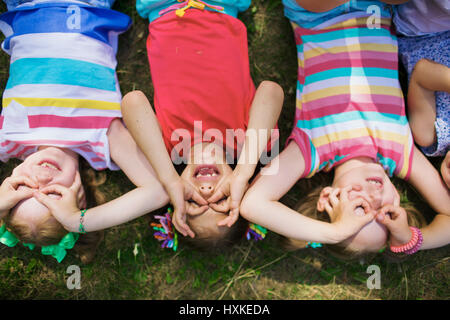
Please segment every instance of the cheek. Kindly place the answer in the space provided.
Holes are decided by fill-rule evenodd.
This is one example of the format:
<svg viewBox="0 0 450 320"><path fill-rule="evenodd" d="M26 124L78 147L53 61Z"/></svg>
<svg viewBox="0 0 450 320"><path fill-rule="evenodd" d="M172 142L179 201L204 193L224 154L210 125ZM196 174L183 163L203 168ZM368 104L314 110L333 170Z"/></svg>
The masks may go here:
<svg viewBox="0 0 450 320"><path fill-rule="evenodd" d="M69 187L72 185L75 180L75 176L77 172L76 170L72 169L68 170L65 170L60 174L52 181L55 183L60 184L64 186Z"/></svg>

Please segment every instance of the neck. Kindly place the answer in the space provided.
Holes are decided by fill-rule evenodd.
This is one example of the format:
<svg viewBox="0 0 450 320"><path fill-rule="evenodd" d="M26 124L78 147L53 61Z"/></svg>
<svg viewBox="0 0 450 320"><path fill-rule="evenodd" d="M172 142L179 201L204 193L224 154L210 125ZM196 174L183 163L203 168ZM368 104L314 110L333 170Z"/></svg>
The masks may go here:
<svg viewBox="0 0 450 320"><path fill-rule="evenodd" d="M367 157L357 157L349 160L335 167L334 172L334 181L336 180L342 175L352 169L363 166L367 164L372 164L376 162L371 158Z"/></svg>

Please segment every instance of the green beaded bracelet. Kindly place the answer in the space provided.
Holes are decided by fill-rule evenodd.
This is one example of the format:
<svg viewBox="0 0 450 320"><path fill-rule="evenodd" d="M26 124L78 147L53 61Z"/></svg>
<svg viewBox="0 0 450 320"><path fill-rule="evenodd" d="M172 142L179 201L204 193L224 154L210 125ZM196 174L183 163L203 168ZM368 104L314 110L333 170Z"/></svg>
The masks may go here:
<svg viewBox="0 0 450 320"><path fill-rule="evenodd" d="M83 209L82 211L81 209L80 224L79 229L79 233L84 234L86 233L83 223L84 221L84 217L87 210L88 209Z"/></svg>

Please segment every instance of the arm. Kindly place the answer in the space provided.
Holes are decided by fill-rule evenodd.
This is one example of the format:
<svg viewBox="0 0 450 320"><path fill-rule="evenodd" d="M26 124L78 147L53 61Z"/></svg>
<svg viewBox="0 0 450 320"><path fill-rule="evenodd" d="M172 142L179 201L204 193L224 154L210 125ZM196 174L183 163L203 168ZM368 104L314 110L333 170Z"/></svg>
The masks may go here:
<svg viewBox="0 0 450 320"><path fill-rule="evenodd" d="M440 247L450 243L450 191L442 180L438 172L420 151L415 146L411 175L409 181L419 192L437 213L432 222L427 226L421 229L423 236L423 243L421 249L430 249Z"/></svg>
<svg viewBox="0 0 450 320"><path fill-rule="evenodd" d="M111 123L108 133L111 157L116 164L121 168L136 188L117 198L104 204L88 209L84 218L84 226L86 232L96 231L122 224L162 207L168 203L168 197L165 191L157 179L153 170L121 121L117 119ZM49 198L42 194L37 194L36 198L48 207L52 213L65 228L67 230L73 232L78 232L80 213L76 205L75 199L69 190L76 191L82 184L75 185L70 188L62 188L58 186L51 186L42 191L43 193L54 192L61 194L61 199L59 200ZM63 205L72 206L71 210L67 209ZM65 214L69 211L74 214Z"/></svg>
<svg viewBox="0 0 450 320"><path fill-rule="evenodd" d="M436 101L435 92L438 91L450 92L450 68L440 64L424 59L418 61L413 70L409 84L407 100L408 104L408 118L415 142L424 147L432 145L436 140L435 124L436 116Z"/></svg>
<svg viewBox="0 0 450 320"><path fill-rule="evenodd" d="M340 212L343 218L336 218L336 223L327 223L307 217L279 202L280 198L289 191L303 173L305 166L304 158L298 146L292 141L279 156L272 161L267 170L273 170L271 175L260 174L253 185L246 194L241 205L241 213L243 217L252 222L263 226L279 234L292 239L326 243L337 243L349 237L375 217L369 213L359 219L355 219L354 208L357 204L346 204L341 208L337 208L337 197L330 211L343 209L347 212ZM332 196L338 196L335 191Z"/></svg>
<svg viewBox="0 0 450 320"><path fill-rule="evenodd" d="M185 184L174 168L172 161L166 149L160 127L155 114L146 96L141 91L133 91L124 96L122 103L122 114L129 131L156 173L158 179L169 196L171 202L174 207L173 222L178 231L184 235L188 235L194 238L194 234L186 223L186 205L185 201L191 198L199 204L204 205L208 204L197 192Z"/></svg>
<svg viewBox="0 0 450 320"><path fill-rule="evenodd" d="M271 136L271 131L275 126L278 120L282 108L284 97L283 89L276 83L268 81L264 81L259 86L255 94L250 111L248 128L247 128L245 141L236 167L234 172L247 178L247 182L253 175L258 161L262 153L266 147ZM251 139L252 135L256 136L256 142ZM264 132L265 136L260 136L259 132Z"/></svg>

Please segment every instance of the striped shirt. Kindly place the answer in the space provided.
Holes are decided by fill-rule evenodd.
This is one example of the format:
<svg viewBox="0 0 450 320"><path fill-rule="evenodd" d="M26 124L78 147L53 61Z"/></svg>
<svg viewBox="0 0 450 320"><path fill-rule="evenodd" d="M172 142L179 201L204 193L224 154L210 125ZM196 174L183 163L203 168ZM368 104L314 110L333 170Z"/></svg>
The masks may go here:
<svg viewBox="0 0 450 320"><path fill-rule="evenodd" d="M364 10L338 16L310 29L305 29L292 22L298 51L298 72L296 114L294 128L288 141L294 140L298 145L305 158L305 170L302 177L310 177L320 170L330 171L333 167L355 157L368 157L381 164L389 176L395 175L407 179L410 173L413 150L413 139L405 113L404 101L398 78L397 40L391 29L391 21L389 16L381 16L379 28L370 28L367 23L370 16Z"/></svg>
<svg viewBox="0 0 450 320"><path fill-rule="evenodd" d="M130 26L130 17L110 9L96 8L82 3L53 3L28 4L0 15L0 26L6 38L2 45L2 49L11 55L9 77L3 96L3 107L0 119L0 160L4 162L11 158L25 159L30 154L37 151L39 146L52 146L70 149L84 157L95 170L107 169L119 169L110 159L107 131L113 119L121 117L120 106L121 94L115 71L117 42L118 35Z"/></svg>

